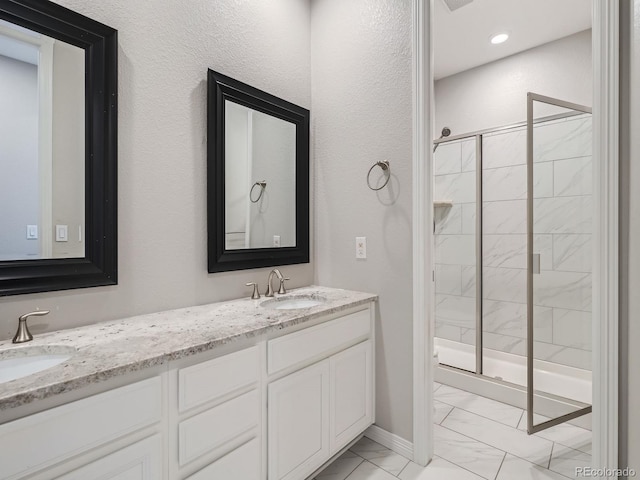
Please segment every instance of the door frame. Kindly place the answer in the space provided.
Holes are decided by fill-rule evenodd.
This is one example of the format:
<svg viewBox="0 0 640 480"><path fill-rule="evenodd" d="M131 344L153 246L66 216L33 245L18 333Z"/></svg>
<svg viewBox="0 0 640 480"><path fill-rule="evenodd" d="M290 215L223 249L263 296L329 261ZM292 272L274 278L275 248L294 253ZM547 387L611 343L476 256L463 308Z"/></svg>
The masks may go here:
<svg viewBox="0 0 640 480"><path fill-rule="evenodd" d="M593 318L601 320L593 323L593 446L592 464L600 468L618 468L618 375L619 287L618 283L619 257L618 247L619 223L618 181L619 177L619 3L606 0L592 0L593 109L594 247L593 294ZM432 165L433 123L433 57L432 24L433 0L412 0L412 58L413 114L412 167L413 171L413 439L414 462L425 466L433 456L433 397L434 279L434 261Z"/></svg>

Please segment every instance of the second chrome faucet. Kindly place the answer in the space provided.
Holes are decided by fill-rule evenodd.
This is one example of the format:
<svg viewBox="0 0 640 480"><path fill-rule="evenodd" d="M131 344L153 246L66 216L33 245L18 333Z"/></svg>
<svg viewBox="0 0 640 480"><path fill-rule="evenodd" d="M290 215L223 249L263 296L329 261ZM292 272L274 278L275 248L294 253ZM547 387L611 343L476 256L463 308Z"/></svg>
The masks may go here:
<svg viewBox="0 0 640 480"><path fill-rule="evenodd" d="M270 273L268 279L268 284L267 289L264 295L266 297L274 297L274 291L272 285L273 276L276 275L280 282L278 291L276 292L279 294L285 294L286 290L284 284L285 280L286 281L291 279L283 276L279 269L273 269ZM253 287L253 291L251 299L259 299L260 296L257 283L253 282L245 284Z"/></svg>
<svg viewBox="0 0 640 480"><path fill-rule="evenodd" d="M283 276L281 272L277 269L273 269L270 273L268 279L268 284L267 289L265 293L265 297L274 297L274 291L272 285L273 276L276 275L280 282L279 288L277 294L285 294L286 290L284 286L284 281L291 279Z"/></svg>

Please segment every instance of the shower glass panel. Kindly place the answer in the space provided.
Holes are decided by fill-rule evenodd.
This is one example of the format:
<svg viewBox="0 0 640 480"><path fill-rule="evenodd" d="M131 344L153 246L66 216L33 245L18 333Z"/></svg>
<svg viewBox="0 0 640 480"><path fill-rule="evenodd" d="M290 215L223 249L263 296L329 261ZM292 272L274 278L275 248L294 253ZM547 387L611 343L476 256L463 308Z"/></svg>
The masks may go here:
<svg viewBox="0 0 640 480"><path fill-rule="evenodd" d="M441 362L454 367L475 372L477 359L476 348L477 299L476 290L477 261L476 216L477 211L476 192L478 158L476 136L439 143L434 153L434 223L435 245L435 336L439 338L438 352Z"/></svg>
<svg viewBox="0 0 640 480"><path fill-rule="evenodd" d="M591 163L592 123L590 108L530 93L528 97L527 150L526 180L527 184L527 221L526 250L527 354L528 432L533 433L591 412L591 341L592 257L591 253L593 216ZM537 402L549 394L569 400L565 409L552 419L535 416ZM554 378L568 369L573 372L573 382L559 382ZM522 252L521 241L516 247Z"/></svg>

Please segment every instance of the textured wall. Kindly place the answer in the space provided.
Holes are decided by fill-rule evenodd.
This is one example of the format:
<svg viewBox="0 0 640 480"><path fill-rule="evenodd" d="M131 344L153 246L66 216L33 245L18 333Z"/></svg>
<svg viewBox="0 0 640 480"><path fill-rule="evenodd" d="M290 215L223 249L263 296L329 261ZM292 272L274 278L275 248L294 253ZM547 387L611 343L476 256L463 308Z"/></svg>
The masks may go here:
<svg viewBox="0 0 640 480"><path fill-rule="evenodd" d="M239 297L250 293L244 283L257 280L264 290L268 269L207 275L206 222L206 76L208 67L307 108L311 108L310 69L309 2L298 0L243 1L239 0L191 1L166 0L161 2L120 0L93 2L85 0L59 0L60 4L119 29L119 286L0 298L0 339L14 335L18 315L37 308L50 309L53 313L33 323L32 332L64 328L142 313ZM313 265L284 267L292 287L311 284L313 278Z"/></svg>
<svg viewBox="0 0 640 480"><path fill-rule="evenodd" d="M411 0L315 0L312 4L312 122L315 139L316 262L317 282L323 285L374 292L381 295L377 320L376 377L376 423L387 430L412 441L412 338L411 135ZM368 169L376 160L390 160L392 176L389 186L377 193L368 189L365 180ZM366 236L368 259L355 260L355 236Z"/></svg>
<svg viewBox="0 0 640 480"><path fill-rule="evenodd" d="M443 126L449 126L455 135L522 122L526 120L526 93L530 91L584 105L592 105L591 31L589 30L532 49L440 80L435 83L435 129L438 137Z"/></svg>

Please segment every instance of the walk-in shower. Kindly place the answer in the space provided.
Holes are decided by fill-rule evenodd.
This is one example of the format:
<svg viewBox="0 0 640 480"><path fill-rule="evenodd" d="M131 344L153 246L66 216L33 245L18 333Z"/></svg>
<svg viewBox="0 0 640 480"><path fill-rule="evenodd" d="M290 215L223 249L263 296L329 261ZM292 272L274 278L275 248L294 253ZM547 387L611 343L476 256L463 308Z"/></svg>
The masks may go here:
<svg viewBox="0 0 640 480"><path fill-rule="evenodd" d="M491 386L521 386L520 399L529 398L529 430L534 432L533 411L545 412L552 425L588 413L591 402L591 335L592 197L591 160L592 141L590 108L530 93L528 119L520 124L438 139L434 153L435 314L435 348L441 365L447 365L435 377L463 372L474 381L487 381L481 394L486 394ZM559 406L544 410L549 399L558 401Z"/></svg>

